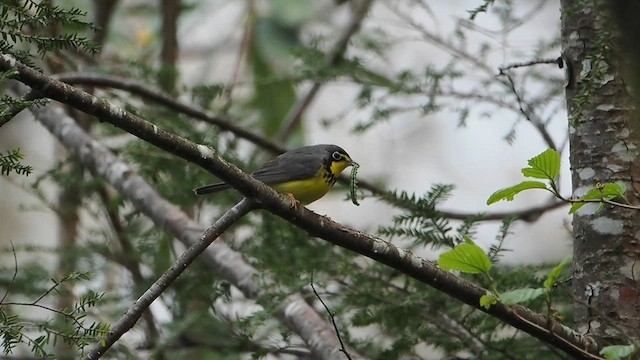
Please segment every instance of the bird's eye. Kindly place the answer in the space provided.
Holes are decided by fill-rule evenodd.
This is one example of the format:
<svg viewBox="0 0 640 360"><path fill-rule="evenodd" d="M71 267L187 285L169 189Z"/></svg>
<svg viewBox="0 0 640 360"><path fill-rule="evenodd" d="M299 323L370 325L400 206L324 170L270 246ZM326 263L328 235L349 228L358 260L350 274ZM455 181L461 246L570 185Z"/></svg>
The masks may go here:
<svg viewBox="0 0 640 360"><path fill-rule="evenodd" d="M343 156L337 151L336 151L332 153L332 156L331 154L333 160L338 161L342 160Z"/></svg>

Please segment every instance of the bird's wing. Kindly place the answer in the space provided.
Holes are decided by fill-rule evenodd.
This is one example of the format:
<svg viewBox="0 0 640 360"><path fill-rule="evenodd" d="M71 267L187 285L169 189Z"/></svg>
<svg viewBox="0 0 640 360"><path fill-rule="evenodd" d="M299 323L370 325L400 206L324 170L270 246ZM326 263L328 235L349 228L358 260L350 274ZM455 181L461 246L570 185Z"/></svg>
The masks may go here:
<svg viewBox="0 0 640 360"><path fill-rule="evenodd" d="M296 152L292 153L286 153L268 162L251 175L255 178L267 184L274 184L298 180L307 179L315 176L323 164L322 158L311 153L305 152Z"/></svg>

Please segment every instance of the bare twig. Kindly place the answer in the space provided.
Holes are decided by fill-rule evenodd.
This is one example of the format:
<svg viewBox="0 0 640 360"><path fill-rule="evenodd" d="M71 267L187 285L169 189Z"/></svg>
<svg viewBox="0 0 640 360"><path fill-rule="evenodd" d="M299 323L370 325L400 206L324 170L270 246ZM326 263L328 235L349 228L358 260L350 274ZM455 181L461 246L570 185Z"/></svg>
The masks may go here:
<svg viewBox="0 0 640 360"><path fill-rule="evenodd" d="M541 64L555 64L561 69L565 66L561 56L555 59L539 59L533 60L526 62L518 62L509 64L499 67L500 75L507 71L513 69L523 67L528 67Z"/></svg>
<svg viewBox="0 0 640 360"><path fill-rule="evenodd" d="M527 222L533 222L537 220L545 213L567 205L564 201L555 200L546 204L521 210L486 213L479 213L475 215L444 210L438 210L438 213L442 216L449 219L464 220L468 219L472 216L477 216L480 221L499 221L510 217Z"/></svg>
<svg viewBox="0 0 640 360"><path fill-rule="evenodd" d="M195 243L204 229L197 223L188 217L181 209L165 200L127 164L113 154L103 145L93 139L80 128L74 120L68 117L59 106L50 105L43 108L32 110L36 115L36 119L41 123L72 153L94 174L110 184L139 211L149 217L157 227L189 247ZM202 261L222 278L228 281L239 289L245 297L254 299L265 308L277 308L281 310L274 314L306 342L314 357L324 360L333 359L339 347L331 328L317 312L309 306L299 293L291 295L282 303L275 304L271 301L273 297L265 296L264 290L256 280L258 270L254 268L243 259L242 255L221 242L213 242L201 256Z"/></svg>
<svg viewBox="0 0 640 360"><path fill-rule="evenodd" d="M140 286L146 286L145 280L138 262L135 258L135 252L133 244L125 232L120 217L119 210L108 205L113 200L106 186L101 186L98 191L101 200L104 206L107 217L115 235L114 236L122 249L114 251L115 255L112 260L119 263L127 269L131 275L134 282ZM154 317L151 311L145 311L142 315L147 327L148 331L147 345L152 346L156 344L160 334ZM107 258L110 254L108 253L103 255Z"/></svg>
<svg viewBox="0 0 640 360"><path fill-rule="evenodd" d="M352 359L345 347L344 343L340 334L334 315L318 293L314 285L313 280L313 272L311 275L311 280L310 285L314 294L323 306L327 312L330 318L341 347L341 352L343 352L349 360L353 360Z"/></svg>
<svg viewBox="0 0 640 360"><path fill-rule="evenodd" d="M160 276L134 304L113 326L106 337L97 345L88 352L87 359L93 360L101 358L108 349L125 333L133 327L142 314L151 304L194 260L221 234L244 215L255 209L257 204L252 200L245 198L238 203L224 214L209 228L205 232L200 239L184 252L174 263L171 267Z"/></svg>
<svg viewBox="0 0 640 360"><path fill-rule="evenodd" d="M559 150L550 134L547 130L545 125L540 119L534 118L535 114L532 113L529 108L516 88L515 82L512 77L508 71L501 71L500 75L506 77L508 85L511 91L515 97L520 111L527 121L531 123L538 131L547 145L552 149Z"/></svg>
<svg viewBox="0 0 640 360"><path fill-rule="evenodd" d="M206 169L249 198L256 199L267 210L313 235L349 250L356 252L395 269L525 332L573 356L584 358L595 358L599 347L595 340L578 333L556 321L522 306L509 306L499 303L486 309L480 305L480 298L486 294L487 290L439 268L433 263L422 259L381 239L344 226L304 208L291 208L289 200L269 187L246 174L224 160L211 149L201 145L197 145L177 135L166 131L105 101L65 84L54 80L20 63L7 55L0 55L0 70L17 70L16 78L49 98L63 102L79 110L95 116L116 126L156 146ZM81 149L81 156L88 151Z"/></svg>
<svg viewBox="0 0 640 360"><path fill-rule="evenodd" d="M71 73L61 74L55 75L52 77L66 83L74 85L87 85L114 88L128 91L168 107L169 108L192 117L217 126L223 130L231 132L238 136L274 153L282 153L286 151L285 148L261 136L234 124L227 119L220 117L207 114L205 110L193 105L186 104L176 100L169 95L158 91L155 89L132 79L94 74Z"/></svg>
<svg viewBox="0 0 640 360"><path fill-rule="evenodd" d="M171 97L135 80L112 76L96 74L68 73L51 76L55 79L69 84L99 86L125 90L147 99L157 102L176 111L206 122L216 125L222 129L233 133L239 137L249 141L274 154L280 154L287 151L288 149L258 134L249 131L236 125L224 118L209 115L202 109L196 106L180 102ZM548 205L510 212L485 213L480 221L499 221L507 217L513 217L529 222L534 221L545 212L563 205L562 202ZM358 188L366 190L377 196L382 195L387 191L368 181L359 179ZM477 215L475 214L451 211L439 211L443 216L452 219L464 220ZM351 179L346 175L340 176L340 183L349 184Z"/></svg>
<svg viewBox="0 0 640 360"><path fill-rule="evenodd" d="M17 255L13 241L10 240L11 247L14 261L14 272L12 276L12 278L9 284L6 289L5 293L0 301L0 304L4 302L8 295L17 277L18 269Z"/></svg>
<svg viewBox="0 0 640 360"><path fill-rule="evenodd" d="M336 66L341 60L347 48L349 42L353 35L358 31L374 0L359 0L351 2L355 5L352 10L353 16L350 22L337 42L331 52L327 57L327 66ZM306 94L297 101L288 113L281 132L278 137L280 141L284 142L293 132L299 124L302 118L304 112L316 96L322 85L320 82L314 82Z"/></svg>

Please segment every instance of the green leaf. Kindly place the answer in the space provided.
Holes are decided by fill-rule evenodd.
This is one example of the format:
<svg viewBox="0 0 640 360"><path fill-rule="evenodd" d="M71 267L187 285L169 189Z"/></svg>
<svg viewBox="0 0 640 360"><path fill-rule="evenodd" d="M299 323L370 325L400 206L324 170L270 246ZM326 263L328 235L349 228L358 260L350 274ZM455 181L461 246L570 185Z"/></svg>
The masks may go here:
<svg viewBox="0 0 640 360"><path fill-rule="evenodd" d="M541 179L546 179L552 181L559 176L560 168L560 153L552 149L548 149L542 153L528 160L529 168L522 168L523 176Z"/></svg>
<svg viewBox="0 0 640 360"><path fill-rule="evenodd" d="M482 249L468 239L467 242L458 245L451 250L440 255L438 262L439 267L445 270L457 270L466 273L474 274L481 273L488 273L492 265L488 256Z"/></svg>
<svg viewBox="0 0 640 360"><path fill-rule="evenodd" d="M579 210L579 209L585 205L586 205L586 202L576 202L571 205L573 206L571 206L568 214L573 214Z"/></svg>
<svg viewBox="0 0 640 360"><path fill-rule="evenodd" d="M626 186L621 183L606 183L601 185L601 189L602 197L610 200L618 198L625 198Z"/></svg>
<svg viewBox="0 0 640 360"><path fill-rule="evenodd" d="M524 181L512 187L502 189L495 192L489 197L487 201L487 205L490 205L499 201L503 200L512 201L517 194L522 191L530 189L547 189L546 184L538 181Z"/></svg>
<svg viewBox="0 0 640 360"><path fill-rule="evenodd" d="M595 187L591 188L580 200L611 200L621 198L626 200L624 195L626 191L626 186L621 183L598 183ZM573 214L586 204L586 202L577 202L573 203L569 211L569 214ZM603 204L601 204L597 211L601 208Z"/></svg>
<svg viewBox="0 0 640 360"><path fill-rule="evenodd" d="M479 302L482 307L488 310L490 307L498 302L498 298L492 293L488 293L486 294L481 296L480 300Z"/></svg>
<svg viewBox="0 0 640 360"><path fill-rule="evenodd" d="M587 200L597 200L602 198L602 194L599 188L595 187L591 189L582 197L582 199Z"/></svg>
<svg viewBox="0 0 640 360"><path fill-rule="evenodd" d="M544 288L520 288L522 289L517 289L500 294L500 302L507 305L516 304L532 300L537 298L546 293L548 290Z"/></svg>
<svg viewBox="0 0 640 360"><path fill-rule="evenodd" d="M570 264L572 263L572 257L568 256L559 264L552 269L543 283L543 287L546 289L551 289L554 285L564 269Z"/></svg>
<svg viewBox="0 0 640 360"><path fill-rule="evenodd" d="M638 351L634 345L614 345L612 346L607 346L601 349L600 354L604 356L608 360L615 360L624 358Z"/></svg>

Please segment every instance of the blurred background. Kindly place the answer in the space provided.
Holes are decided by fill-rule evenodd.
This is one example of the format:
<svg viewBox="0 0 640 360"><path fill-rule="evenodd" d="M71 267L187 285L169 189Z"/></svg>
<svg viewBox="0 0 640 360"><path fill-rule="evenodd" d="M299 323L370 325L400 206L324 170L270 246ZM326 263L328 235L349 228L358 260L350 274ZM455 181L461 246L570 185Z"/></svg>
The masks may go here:
<svg viewBox="0 0 640 360"><path fill-rule="evenodd" d="M393 217L408 213L392 196L372 196L370 191L360 187L360 207L347 200L347 187L341 186L308 208L339 222L390 240L430 260L446 249L443 240L456 238L469 225L474 240L487 251L500 246L498 261L506 272L532 272L571 254L569 208L556 205L549 193L541 191L524 192L513 201L487 206L485 201L494 191L521 182L526 160L551 147L562 153L561 193L570 197L566 116L563 92L563 70L549 62L559 57L559 1L499 1L482 12L483 1L340 1L336 0L172 1L115 0L88 2L56 1L62 8L79 7L103 29L89 35L103 47L97 56L59 55L44 59L46 73L90 73L136 80L186 103L193 104L286 148L322 143L340 144L361 166L357 178L375 185L378 189L420 197L433 191L436 184L454 185L434 202L440 214L415 223L398 223ZM59 271L68 258L60 256L60 248L70 247L90 253L109 246L116 232L105 218L104 203L117 202L121 219L131 236L147 283L167 267L183 247L168 240L157 246L159 233L117 194L99 198L99 179L92 179L27 111L0 130L0 150L19 148L34 171L33 175L0 177L0 240L5 251L3 271L12 274L12 246L16 248L20 272L35 264L43 273ZM162 194L206 226L240 197L232 191L203 200L194 198L191 189L217 179L116 129L91 121L84 127L138 170ZM275 154L208 123L193 120L123 91L96 87L95 94L191 140L215 148L248 173ZM277 277L283 270L269 268L279 253L299 244L293 239L269 256L264 249L277 240L251 240L256 231L270 231L269 220L258 220L241 225L225 239L259 269ZM79 287L135 298L124 285L133 281L103 253L97 259L82 252L73 256L70 268L96 270L92 281ZM177 311L172 308L182 301L179 294L169 294L152 310L159 322L176 325L160 334L179 334L189 326L175 324L189 309L203 307L192 303ZM450 348L421 338L396 355L400 358L439 359L460 352L465 340ZM349 286L339 280L347 274L316 274L345 324L359 310L346 308L341 297ZM390 349L396 340L380 328L363 327L352 334L363 343L381 335ZM220 313L251 313L255 305L215 298ZM309 270L290 262L288 271L301 272L301 283L308 281ZM423 231L425 238L417 242L410 231L398 230L403 226ZM369 358L394 358L386 352L370 348ZM136 345L145 337L139 328L130 341ZM539 64L502 70L514 64L543 61ZM273 327L261 330L264 337L273 339ZM295 358L300 355L269 354L274 358ZM520 210L539 209L522 218ZM252 326L245 336L258 338ZM287 336L276 336L278 343L287 343ZM372 264L358 260L362 271ZM230 298L238 300L238 294L231 289ZM441 240L428 231L442 232ZM71 218L64 206L72 204ZM222 283L212 275L211 285Z"/></svg>

